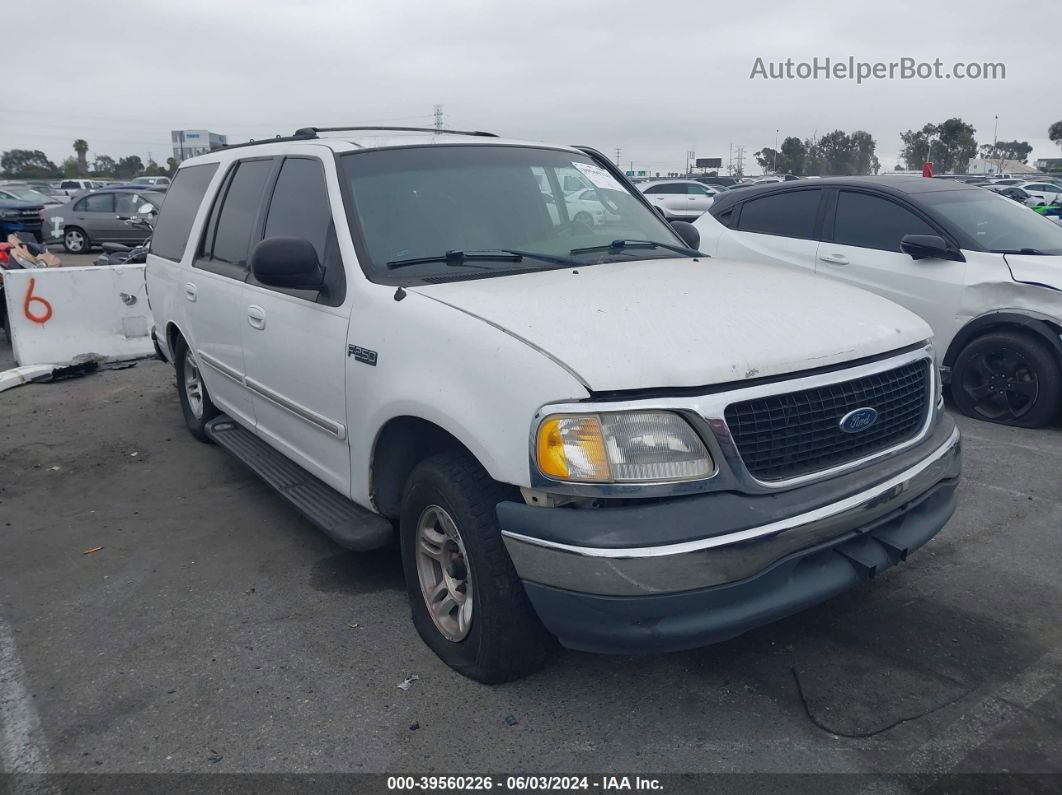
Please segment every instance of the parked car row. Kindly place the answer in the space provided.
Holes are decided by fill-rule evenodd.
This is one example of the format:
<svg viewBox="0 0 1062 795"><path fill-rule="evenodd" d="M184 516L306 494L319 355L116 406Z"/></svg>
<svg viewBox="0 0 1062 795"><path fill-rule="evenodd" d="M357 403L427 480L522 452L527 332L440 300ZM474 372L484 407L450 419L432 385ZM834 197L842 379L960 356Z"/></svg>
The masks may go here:
<svg viewBox="0 0 1062 795"><path fill-rule="evenodd" d="M427 645L457 672L488 683L514 679L541 667L556 644L602 653L683 649L716 642L829 598L905 559L938 532L953 514L960 467L959 432L944 408L931 328L914 313L872 292L807 272L807 268L703 255L698 231L654 195L700 200L706 195L636 190L606 157L595 150L433 130L363 138L357 128L320 132L308 127L293 136L214 152L182 162L159 215L145 265L158 351L176 367L178 399L189 432L242 460L294 508L347 549L364 550L399 542L414 625ZM702 229L720 207L750 209L746 218L778 217L751 204L764 191L807 187L796 182L720 194L697 223ZM704 246L717 249L720 236L708 227ZM819 201L840 188L822 180ZM808 205L779 215L806 219ZM584 201L602 208L580 219ZM809 238L821 228L816 204Z"/></svg>
<svg viewBox="0 0 1062 795"><path fill-rule="evenodd" d="M929 322L934 331L938 361L957 407L966 414L995 422L1032 427L1054 421L1062 402L1062 227L991 192L960 182L904 177L836 178L768 186L724 195L697 223L703 250L718 256L780 265L817 274L874 292L914 311Z"/></svg>
<svg viewBox="0 0 1062 795"><path fill-rule="evenodd" d="M129 187L116 186L90 192L61 205L47 206L42 212L41 239L47 241L61 241L65 250L71 254L87 253L93 247L106 243L140 244L150 235L143 227L129 224L129 220L137 217L140 207L147 203L160 208L165 194L148 186Z"/></svg>

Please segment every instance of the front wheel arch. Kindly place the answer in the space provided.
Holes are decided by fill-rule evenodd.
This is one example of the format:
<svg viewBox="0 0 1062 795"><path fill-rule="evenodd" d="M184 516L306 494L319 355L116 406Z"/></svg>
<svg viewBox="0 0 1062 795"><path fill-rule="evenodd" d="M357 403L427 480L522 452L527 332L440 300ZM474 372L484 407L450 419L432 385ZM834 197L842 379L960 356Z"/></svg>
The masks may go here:
<svg viewBox="0 0 1062 795"><path fill-rule="evenodd" d="M963 349L976 338L989 333L1010 331L1031 334L1042 339L1051 346L1062 367L1062 324L1046 317L1005 310L977 317L967 323L953 338L942 360L944 368L951 368Z"/></svg>

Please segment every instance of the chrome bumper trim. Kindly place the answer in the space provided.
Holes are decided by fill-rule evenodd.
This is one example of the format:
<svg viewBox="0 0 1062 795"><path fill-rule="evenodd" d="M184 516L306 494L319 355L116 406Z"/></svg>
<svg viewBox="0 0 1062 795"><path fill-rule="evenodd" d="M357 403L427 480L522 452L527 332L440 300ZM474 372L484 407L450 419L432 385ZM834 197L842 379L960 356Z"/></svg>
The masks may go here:
<svg viewBox="0 0 1062 795"><path fill-rule="evenodd" d="M873 487L820 508L757 527L683 543L633 548L584 547L554 542L502 530L504 541L518 573L525 579L587 593L622 595L680 591L738 580L751 575L792 552L826 541L867 525L919 497L942 480L958 476L960 469L959 450L960 434L956 427L945 442L919 463Z"/></svg>

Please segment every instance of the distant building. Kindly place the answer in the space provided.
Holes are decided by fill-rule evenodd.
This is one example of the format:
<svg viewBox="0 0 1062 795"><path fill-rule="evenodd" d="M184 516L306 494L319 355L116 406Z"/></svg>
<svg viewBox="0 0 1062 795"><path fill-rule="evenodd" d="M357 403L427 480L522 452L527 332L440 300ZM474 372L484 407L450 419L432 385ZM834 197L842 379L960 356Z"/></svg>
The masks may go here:
<svg viewBox="0 0 1062 795"><path fill-rule="evenodd" d="M1035 166L1042 171L1047 172L1057 172L1062 171L1062 158L1047 158L1045 159L1037 159L1035 162Z"/></svg>
<svg viewBox="0 0 1062 795"><path fill-rule="evenodd" d="M1039 173L1035 167L1015 160L1007 160L976 158L969 161L966 173L972 175L996 176L1005 174L1019 176L1028 174L1033 175Z"/></svg>
<svg viewBox="0 0 1062 795"><path fill-rule="evenodd" d="M227 136L204 130L176 130L171 132L171 138L174 158L179 163L186 159L210 152L227 144Z"/></svg>

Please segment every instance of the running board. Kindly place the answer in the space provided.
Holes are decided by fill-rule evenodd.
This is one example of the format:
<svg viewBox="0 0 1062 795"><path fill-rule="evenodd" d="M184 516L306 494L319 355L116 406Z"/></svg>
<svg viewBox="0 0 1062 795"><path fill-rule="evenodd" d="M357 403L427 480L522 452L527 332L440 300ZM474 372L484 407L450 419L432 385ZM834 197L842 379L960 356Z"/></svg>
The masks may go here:
<svg viewBox="0 0 1062 795"><path fill-rule="evenodd" d="M238 459L272 488L291 507L315 525L342 547L356 551L365 551L388 545L394 536L393 527L387 519L358 506L225 415L222 415L206 424L206 435L223 449Z"/></svg>

